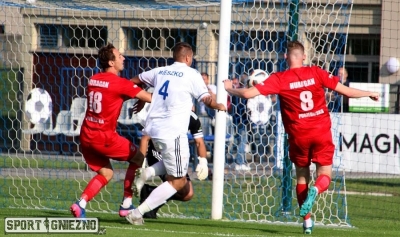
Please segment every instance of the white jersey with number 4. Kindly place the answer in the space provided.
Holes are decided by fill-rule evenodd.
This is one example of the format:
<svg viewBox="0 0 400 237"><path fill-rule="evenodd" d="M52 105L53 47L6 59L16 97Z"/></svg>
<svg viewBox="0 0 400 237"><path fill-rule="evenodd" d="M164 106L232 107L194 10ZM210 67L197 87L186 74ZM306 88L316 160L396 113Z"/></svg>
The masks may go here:
<svg viewBox="0 0 400 237"><path fill-rule="evenodd" d="M209 95L208 90L199 72L183 63L176 62L169 66L157 68L141 73L138 78L143 82L155 88L152 96L152 100L146 120L146 124L143 132L152 138L167 139L173 139L179 136L187 136L190 115L193 103L193 98L199 101L205 96Z"/></svg>

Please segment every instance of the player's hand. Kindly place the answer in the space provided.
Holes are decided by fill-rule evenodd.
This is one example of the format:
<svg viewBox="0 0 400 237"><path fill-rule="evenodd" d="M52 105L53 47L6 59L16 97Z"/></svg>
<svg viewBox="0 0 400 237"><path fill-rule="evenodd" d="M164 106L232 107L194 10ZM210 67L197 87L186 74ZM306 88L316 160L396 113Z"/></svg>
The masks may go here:
<svg viewBox="0 0 400 237"><path fill-rule="evenodd" d="M232 80L227 79L223 81L225 90L227 89L231 89L232 87Z"/></svg>
<svg viewBox="0 0 400 237"><path fill-rule="evenodd" d="M133 106L133 113L135 113L135 114L141 111L144 107L146 103L146 102L141 100L137 100L137 101Z"/></svg>
<svg viewBox="0 0 400 237"><path fill-rule="evenodd" d="M227 110L224 104L220 103L218 103L218 108L217 109L218 111L222 111L226 112Z"/></svg>
<svg viewBox="0 0 400 237"><path fill-rule="evenodd" d="M196 168L196 173L199 180L205 180L208 176L208 163L207 159L202 157L198 157L198 164Z"/></svg>
<svg viewBox="0 0 400 237"><path fill-rule="evenodd" d="M375 101L378 101L380 96L379 93L375 92L372 92L370 96L369 95L370 99L371 99Z"/></svg>

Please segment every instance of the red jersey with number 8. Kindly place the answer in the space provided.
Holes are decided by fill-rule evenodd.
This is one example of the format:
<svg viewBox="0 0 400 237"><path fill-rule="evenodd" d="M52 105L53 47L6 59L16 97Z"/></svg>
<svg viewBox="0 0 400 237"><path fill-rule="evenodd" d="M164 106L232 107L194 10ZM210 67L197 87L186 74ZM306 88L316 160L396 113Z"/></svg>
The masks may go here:
<svg viewBox="0 0 400 237"><path fill-rule="evenodd" d="M340 78L331 75L326 71L316 66L309 67L304 65L304 67L291 69L281 72L271 74L264 82L260 83L255 86L262 95L279 94L280 105L283 123L286 131L289 135L295 135L304 137L320 135L324 132L330 130L331 126L331 122L325 99L325 88L335 89Z"/></svg>
<svg viewBox="0 0 400 237"><path fill-rule="evenodd" d="M103 73L98 73L90 78L87 89L87 101L88 105L85 118L81 130L81 139L94 141L99 141L112 137L116 132L117 121L124 101L135 97L142 89L129 80L120 77L112 73L105 72ZM102 136L106 136L103 139Z"/></svg>

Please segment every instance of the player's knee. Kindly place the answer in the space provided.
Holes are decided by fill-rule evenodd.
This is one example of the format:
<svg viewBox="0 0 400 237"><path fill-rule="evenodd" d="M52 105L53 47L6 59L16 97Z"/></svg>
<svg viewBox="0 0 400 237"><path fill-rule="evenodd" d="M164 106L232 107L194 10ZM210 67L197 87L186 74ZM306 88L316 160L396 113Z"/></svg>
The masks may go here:
<svg viewBox="0 0 400 237"><path fill-rule="evenodd" d="M108 182L112 179L114 173L112 169L100 169L98 173L104 177L105 177Z"/></svg>
<svg viewBox="0 0 400 237"><path fill-rule="evenodd" d="M193 189L190 189L187 193L183 198L182 201L187 202L185 201L190 201L193 197L194 196L194 192Z"/></svg>

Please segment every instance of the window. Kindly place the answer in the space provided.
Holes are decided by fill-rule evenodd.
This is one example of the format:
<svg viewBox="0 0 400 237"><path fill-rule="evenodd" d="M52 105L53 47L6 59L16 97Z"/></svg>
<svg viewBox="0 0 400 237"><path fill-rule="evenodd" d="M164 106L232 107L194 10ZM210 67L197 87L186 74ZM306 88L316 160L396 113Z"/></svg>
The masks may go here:
<svg viewBox="0 0 400 237"><path fill-rule="evenodd" d="M380 36L378 35L374 35L368 34L370 35L354 34L349 34L348 39L346 53L352 55L379 55L380 53Z"/></svg>
<svg viewBox="0 0 400 237"><path fill-rule="evenodd" d="M66 47L80 47L99 48L103 46L107 43L107 28L103 26L62 26L62 33L63 45Z"/></svg>
<svg viewBox="0 0 400 237"><path fill-rule="evenodd" d="M286 35L284 32L266 31L231 31L231 36L230 43L231 41L230 50L237 51L267 51L271 52L284 53L284 49L286 48Z"/></svg>
<svg viewBox="0 0 400 237"><path fill-rule="evenodd" d="M185 42L189 43L192 47L194 52L196 52L197 30L185 29L170 29L148 28L124 28L125 32L127 36L127 48L130 50L160 50L163 48L167 50L171 50L177 42Z"/></svg>
<svg viewBox="0 0 400 237"><path fill-rule="evenodd" d="M315 52L322 54L333 54L337 55L344 54L346 42L346 34L338 33L307 33L307 38L311 39L313 48L315 49Z"/></svg>
<svg viewBox="0 0 400 237"><path fill-rule="evenodd" d="M57 48L58 44L57 42L58 40L58 26L54 25L39 25L39 43L40 47L47 48Z"/></svg>
<svg viewBox="0 0 400 237"><path fill-rule="evenodd" d="M5 34L5 26L4 25L0 25L0 34Z"/></svg>
<svg viewBox="0 0 400 237"><path fill-rule="evenodd" d="M165 39L165 49L172 49L176 43L181 42L186 42L190 44L192 46L193 52L196 52L196 50L197 30L183 29L164 29L163 31L163 35Z"/></svg>
<svg viewBox="0 0 400 237"><path fill-rule="evenodd" d="M256 69L261 69L265 71L270 74L274 72L274 63L268 59L256 59L244 58L246 59L241 59L241 60L230 65L230 67L229 74L233 77L237 77L238 79L241 75L245 74L247 75Z"/></svg>
<svg viewBox="0 0 400 237"><path fill-rule="evenodd" d="M161 30L157 28L152 29L148 28L140 29L142 28L127 28L126 31L127 36L128 40L128 49L133 50L160 50L160 46L161 44L160 42Z"/></svg>

